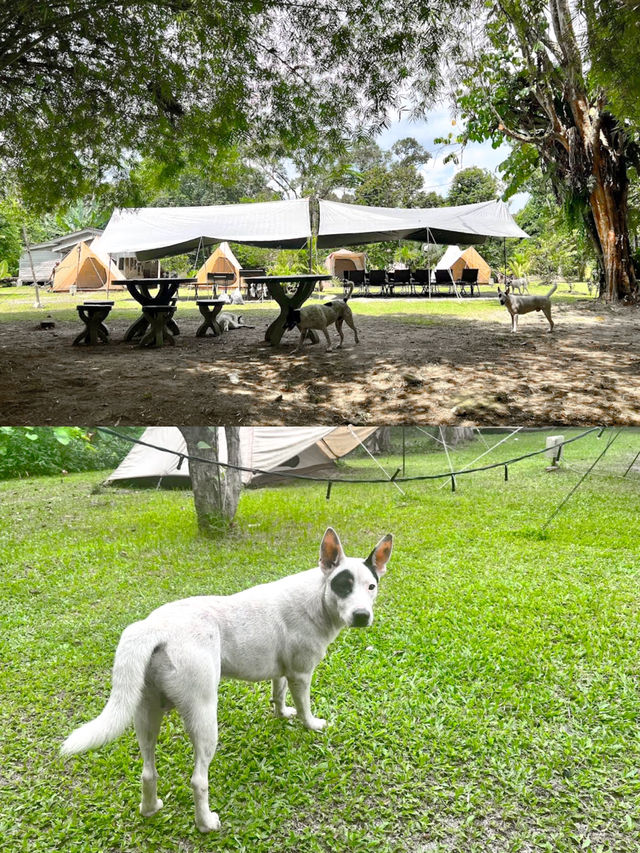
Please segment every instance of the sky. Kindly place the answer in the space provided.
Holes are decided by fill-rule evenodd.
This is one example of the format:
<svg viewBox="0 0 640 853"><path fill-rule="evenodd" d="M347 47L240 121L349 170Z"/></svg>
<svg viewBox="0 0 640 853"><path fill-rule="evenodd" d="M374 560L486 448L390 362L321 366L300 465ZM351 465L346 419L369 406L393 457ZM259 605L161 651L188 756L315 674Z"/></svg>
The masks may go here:
<svg viewBox="0 0 640 853"><path fill-rule="evenodd" d="M388 149L395 141L409 136L414 137L433 157L421 170L424 176L426 191L432 190L443 196L447 194L448 188L456 172L463 168L477 166L487 169L500 177L497 167L508 155L510 148L505 145L493 150L489 141L482 143L469 143L463 151L461 164L444 163L445 158L454 148L434 144L434 138L446 137L449 133L459 131L459 126L452 125L452 116L447 108L431 110L427 115L426 120L414 121L404 118L400 120L391 120L390 125L376 140L383 149ZM512 214L518 212L528 200L528 193L517 193L508 202Z"/></svg>

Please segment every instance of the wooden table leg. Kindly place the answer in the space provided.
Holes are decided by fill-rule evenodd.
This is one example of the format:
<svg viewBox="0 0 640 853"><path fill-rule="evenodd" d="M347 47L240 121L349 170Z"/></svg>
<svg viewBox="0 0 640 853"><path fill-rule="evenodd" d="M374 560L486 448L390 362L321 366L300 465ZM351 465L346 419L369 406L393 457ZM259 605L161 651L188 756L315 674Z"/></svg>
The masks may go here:
<svg viewBox="0 0 640 853"><path fill-rule="evenodd" d="M144 313L131 324L125 335L124 341L130 341L136 338L143 337L149 326L149 322Z"/></svg>
<svg viewBox="0 0 640 853"><path fill-rule="evenodd" d="M163 311L155 310L144 313L149 325L149 330L142 338L139 345L141 347L162 347L166 342L174 347L175 341L173 336L167 327L167 323L170 316L170 311L165 310Z"/></svg>
<svg viewBox="0 0 640 853"><path fill-rule="evenodd" d="M269 284L269 291L280 307L280 314L270 325L265 334L265 340L273 346L277 346L283 337L287 316L290 308L297 311L311 295L315 287L315 282L301 282L294 294L288 295L282 285L274 282ZM318 342L319 338L313 331L314 342Z"/></svg>

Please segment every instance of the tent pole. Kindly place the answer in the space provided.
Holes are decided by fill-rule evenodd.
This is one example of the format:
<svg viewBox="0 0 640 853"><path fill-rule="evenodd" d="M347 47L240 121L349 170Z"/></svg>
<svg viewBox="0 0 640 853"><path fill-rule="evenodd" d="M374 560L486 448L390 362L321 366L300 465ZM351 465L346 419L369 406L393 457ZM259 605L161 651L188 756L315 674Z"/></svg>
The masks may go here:
<svg viewBox="0 0 640 853"><path fill-rule="evenodd" d="M26 250L29 258L33 281L35 288L36 299L34 307L38 308L42 308L43 306L40 299L40 293L35 271L30 245L27 234L26 228L23 223L22 230L23 238Z"/></svg>
<svg viewBox="0 0 640 853"><path fill-rule="evenodd" d="M428 298L431 299L431 277L430 258L430 254L428 250L427 260L428 280L427 286L428 284ZM431 245L431 232L427 226L427 246Z"/></svg>
<svg viewBox="0 0 640 853"><path fill-rule="evenodd" d="M507 275L506 268L506 237L503 237L503 271L505 286L506 284L506 279Z"/></svg>
<svg viewBox="0 0 640 853"><path fill-rule="evenodd" d="M107 256L108 263L107 267L107 271L106 290L107 300L109 297L110 290L111 270L112 258L110 253L108 253Z"/></svg>
<svg viewBox="0 0 640 853"><path fill-rule="evenodd" d="M77 249L77 254L76 277L75 281L76 295L77 293L78 288L79 270L80 255L81 251L80 244L78 244Z"/></svg>
<svg viewBox="0 0 640 853"><path fill-rule="evenodd" d="M406 443L405 432L405 428L403 425L402 430L402 474L403 478L405 477L406 467Z"/></svg>

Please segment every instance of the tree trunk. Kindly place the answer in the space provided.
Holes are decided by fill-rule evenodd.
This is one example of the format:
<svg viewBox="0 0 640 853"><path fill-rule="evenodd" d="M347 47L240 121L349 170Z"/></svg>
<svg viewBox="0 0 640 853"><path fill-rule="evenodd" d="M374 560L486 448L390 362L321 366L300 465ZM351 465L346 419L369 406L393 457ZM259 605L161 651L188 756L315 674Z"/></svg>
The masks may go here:
<svg viewBox="0 0 640 853"><path fill-rule="evenodd" d="M364 444L370 451L373 455L387 453L391 451L391 427L380 427L370 436L365 440Z"/></svg>
<svg viewBox="0 0 640 853"><path fill-rule="evenodd" d="M601 152L597 147L594 153L594 174L596 181L589 198L589 202L598 239L601 259L606 285L605 298L609 301L629 297L635 291L636 287L628 230L627 204L628 182L624 157Z"/></svg>
<svg viewBox="0 0 640 853"><path fill-rule="evenodd" d="M233 520L237 509L241 488L241 472L222 468L215 464L218 460L218 427L179 427L185 440L189 457L189 468L199 531L205 536L214 537L224 534ZM241 465L239 427L226 427L228 462L234 465ZM204 460L199 462L195 457Z"/></svg>

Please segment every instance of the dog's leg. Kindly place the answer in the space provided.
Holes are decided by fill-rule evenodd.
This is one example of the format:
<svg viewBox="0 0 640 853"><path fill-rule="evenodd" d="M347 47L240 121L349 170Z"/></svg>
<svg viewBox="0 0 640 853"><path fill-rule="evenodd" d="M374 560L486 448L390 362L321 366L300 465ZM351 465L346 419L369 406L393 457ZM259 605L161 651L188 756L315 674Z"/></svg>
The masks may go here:
<svg viewBox="0 0 640 853"><path fill-rule="evenodd" d="M325 351L329 352L332 351L332 346L329 334L326 325L322 330L325 336L327 343L327 350Z"/></svg>
<svg viewBox="0 0 640 853"><path fill-rule="evenodd" d="M305 337L306 337L306 331L305 329L301 329L301 333L298 345L293 352L297 352L301 350L303 346Z"/></svg>
<svg viewBox="0 0 640 853"><path fill-rule="evenodd" d="M286 677L281 677L272 680L272 703L274 707L275 716L282 718L289 718L296 715L296 709L292 707L288 707L285 702L287 686L287 681Z"/></svg>
<svg viewBox="0 0 640 853"><path fill-rule="evenodd" d="M342 348L344 340L344 335L342 331L343 319L344 318L340 317L336 321L336 329L338 332L340 338L340 342L336 348Z"/></svg>
<svg viewBox="0 0 640 853"><path fill-rule="evenodd" d="M203 834L220 828L220 821L217 813L209 811L209 793L208 770L217 746L217 689L214 688L213 694L207 702L200 700L195 704L191 705L185 719L185 724L194 748L195 758L195 765L191 780L191 784L194 796L196 825Z"/></svg>
<svg viewBox="0 0 640 853"><path fill-rule="evenodd" d="M353 318L347 315L344 319L347 324L352 330L354 332L355 340L355 344L359 344L359 339L358 335Z"/></svg>
<svg viewBox="0 0 640 853"><path fill-rule="evenodd" d="M289 686L297 711L298 716L306 728L315 731L321 731L326 725L326 720L312 716L310 704L310 689L312 673L295 673L287 677Z"/></svg>
<svg viewBox="0 0 640 853"><path fill-rule="evenodd" d="M150 817L163 808L163 801L157 797L157 773L155 763L155 751L157 739L164 712L158 696L145 696L136 710L134 723L138 742L143 759L142 782L142 796L140 806L140 813L145 817Z"/></svg>
<svg viewBox="0 0 640 853"><path fill-rule="evenodd" d="M512 332L515 333L517 332L518 322L518 315L519 314L515 313L512 316Z"/></svg>
<svg viewBox="0 0 640 853"><path fill-rule="evenodd" d="M551 333L552 332L554 327L554 323L551 317L551 310L550 305L549 307L545 307L543 308L543 312L548 321L550 325L549 333Z"/></svg>

